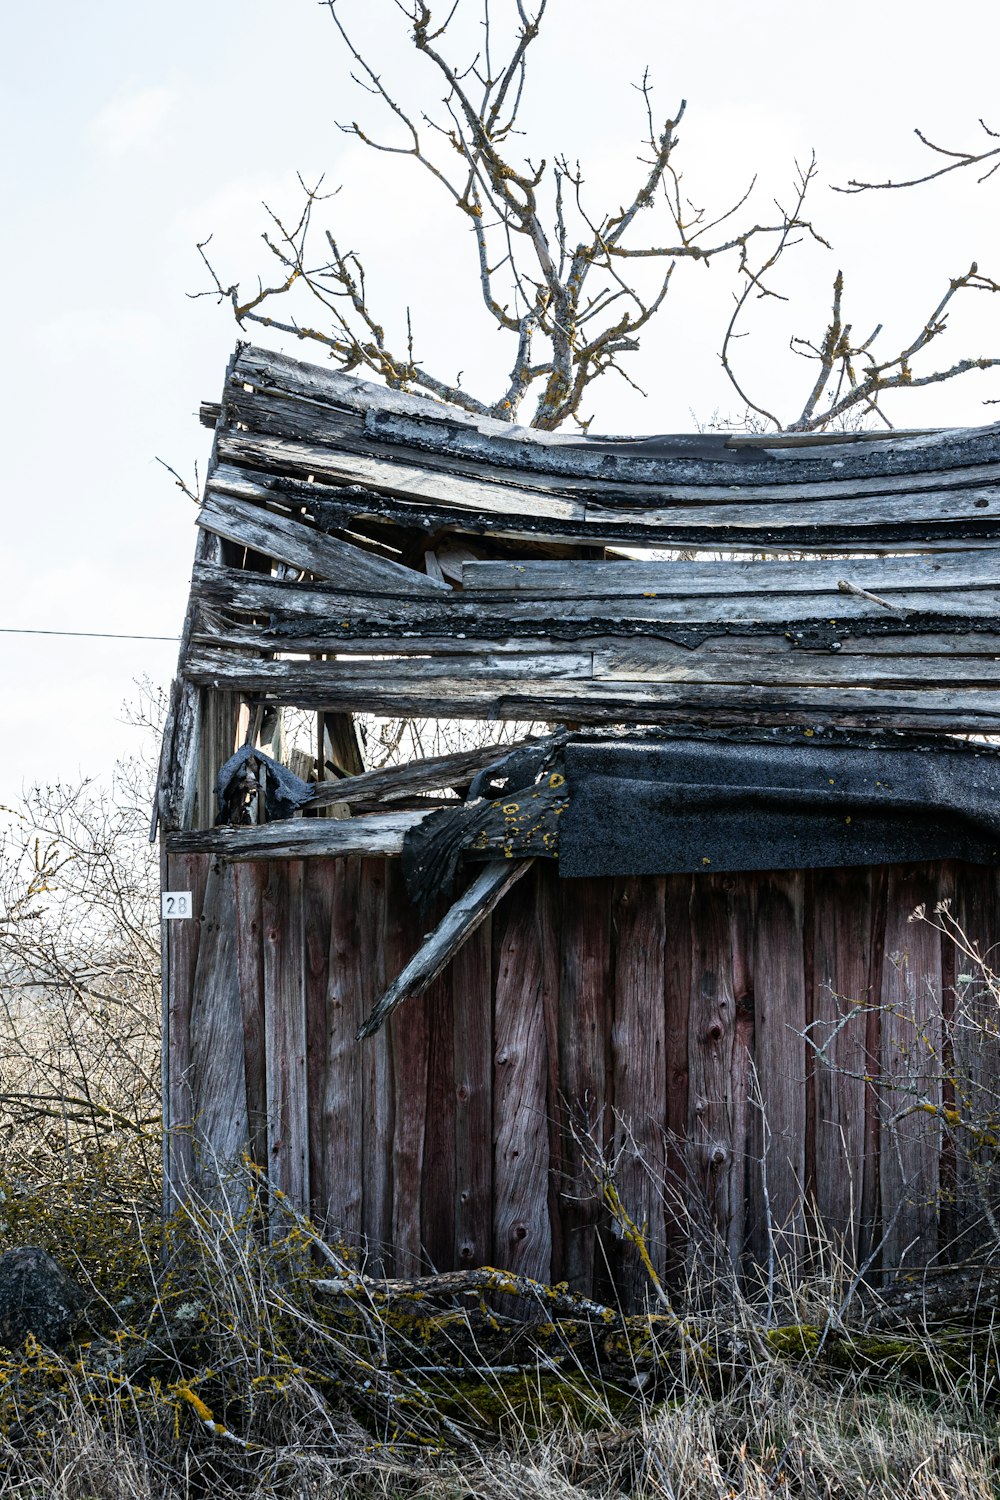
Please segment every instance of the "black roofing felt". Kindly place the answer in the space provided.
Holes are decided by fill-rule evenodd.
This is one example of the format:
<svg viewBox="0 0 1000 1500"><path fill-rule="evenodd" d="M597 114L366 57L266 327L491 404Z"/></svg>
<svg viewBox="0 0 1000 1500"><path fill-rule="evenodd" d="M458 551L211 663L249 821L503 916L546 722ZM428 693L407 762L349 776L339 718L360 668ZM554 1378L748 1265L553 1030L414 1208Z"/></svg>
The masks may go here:
<svg viewBox="0 0 1000 1500"><path fill-rule="evenodd" d="M952 857L980 864L1000 863L1000 756L995 751L888 747L824 742L792 744L696 739L653 742L569 743L564 751L569 804L560 824L560 873L563 877L854 866Z"/></svg>

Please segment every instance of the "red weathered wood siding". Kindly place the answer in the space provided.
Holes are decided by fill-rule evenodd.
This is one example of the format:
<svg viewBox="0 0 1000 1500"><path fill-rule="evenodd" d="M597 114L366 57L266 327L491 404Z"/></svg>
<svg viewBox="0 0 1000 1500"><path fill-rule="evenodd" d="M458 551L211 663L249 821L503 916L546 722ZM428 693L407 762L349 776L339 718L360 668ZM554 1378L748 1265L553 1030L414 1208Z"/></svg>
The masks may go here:
<svg viewBox="0 0 1000 1500"><path fill-rule="evenodd" d="M383 987L418 947L423 928L403 889L397 861L341 859L224 865L208 855L169 858L169 888L193 890L200 920L167 924L169 1165L177 1193L197 1174L196 1152L227 1158L245 1145L294 1204L310 1211L326 1233L366 1249L370 1269L394 1275L491 1263L635 1303L644 1285L632 1251L612 1235L584 1161L583 1130L615 1161L618 1189L633 1219L646 1225L653 1260L668 1271L692 1241L676 1210L683 1201L704 1253L748 1264L814 1253L816 1219L852 1260L871 1254L886 1268L918 1261L974 1234L957 1164L935 1118L921 1109L888 1132L873 1077L914 1068L939 1039L941 1006L957 971L952 945L928 925L906 921L914 906L948 897L985 953L1000 937L1000 872L950 863L874 869L566 881L542 861L510 893L422 1000L404 1005L375 1040L359 1045L353 1033ZM834 1022L847 1001L859 1006L830 1047L840 1072L818 1064L801 1035L812 1022Z"/></svg>

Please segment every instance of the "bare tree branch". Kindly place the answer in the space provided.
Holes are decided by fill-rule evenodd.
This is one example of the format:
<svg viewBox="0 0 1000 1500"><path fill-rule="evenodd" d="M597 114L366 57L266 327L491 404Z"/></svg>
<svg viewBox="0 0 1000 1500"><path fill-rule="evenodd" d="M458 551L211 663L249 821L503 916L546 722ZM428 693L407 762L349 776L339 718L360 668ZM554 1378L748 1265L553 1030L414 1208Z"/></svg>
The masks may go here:
<svg viewBox="0 0 1000 1500"><path fill-rule="evenodd" d="M384 138L354 119L339 128L375 151L412 159L459 212L472 232L482 306L495 327L516 340L516 351L499 393L480 396L430 370L416 357L409 309L405 334L394 337L377 314L360 256L332 228L323 228L324 252L315 260L309 248L316 209L331 196L300 181L305 201L293 222L265 207L272 225L263 238L281 273L247 293L217 275L203 242L197 247L210 275L208 295L229 303L241 328L254 324L319 344L344 371L364 370L397 390L417 390L473 413L514 422L531 399L530 426L551 430L571 421L586 430L583 406L590 385L612 371L640 390L624 367L650 321L661 310L683 262L732 262L738 286L720 350L722 368L753 421L807 432L858 413L888 421L879 403L886 391L936 383L998 363L993 357L967 358L916 375L910 364L946 328L945 307L959 289L996 290L974 269L955 282L903 351L883 360L872 351L881 327L859 344L843 317L844 281L838 272L829 322L820 339L793 338L791 351L818 364L791 423L750 393L734 359L753 302L785 299L774 277L780 260L803 241L831 248L806 215L806 200L818 173L815 156L796 170L791 207L761 217L749 207L758 178L721 212L708 213L688 196L678 164L679 129L687 104L658 125L648 70L637 85L645 121L638 177L619 203L591 213L582 168L562 154L541 160L511 153L526 92L530 54L546 16L549 0L481 0L476 47L459 61L453 24L468 0L450 0L440 16L428 0L393 0L418 60L442 90L438 108L413 110L357 43L344 17L351 0L323 0L359 88L385 111L390 133ZM947 164L924 179L1000 155L1000 145L977 154L949 152L920 136ZM290 314L274 315L280 298Z"/></svg>
<svg viewBox="0 0 1000 1500"><path fill-rule="evenodd" d="M977 180L981 184L1000 169L1000 145L994 145L980 152L954 151L935 144L918 127L914 132L923 145L936 154L948 158L944 165L919 176L899 181L887 180L875 182L860 181L852 178L845 186L835 186L834 191L850 194L873 190L902 189L918 186L935 180L952 172L993 162ZM987 126L980 117L979 124L990 139L995 141L1000 140L1000 134Z"/></svg>

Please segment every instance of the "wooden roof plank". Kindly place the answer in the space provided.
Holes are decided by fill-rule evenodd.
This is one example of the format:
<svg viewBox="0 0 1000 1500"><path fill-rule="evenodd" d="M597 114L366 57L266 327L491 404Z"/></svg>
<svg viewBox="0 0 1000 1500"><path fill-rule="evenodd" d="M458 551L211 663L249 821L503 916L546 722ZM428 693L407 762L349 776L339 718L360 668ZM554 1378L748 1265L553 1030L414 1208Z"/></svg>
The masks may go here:
<svg viewBox="0 0 1000 1500"><path fill-rule="evenodd" d="M852 620L881 620L904 609L935 617L988 622L1000 616L1000 583L993 587L896 589L889 610L876 599L829 588L810 593L756 591L727 595L724 582L717 593L639 591L636 595L573 596L556 592L547 600L500 590L450 594L446 600L385 594L376 599L318 585L259 578L248 572L201 564L194 569L192 587L196 597L247 613L271 615L276 625L322 621L331 638L360 635L368 639L408 632L468 639L491 636L552 635L551 623L560 622L560 633L611 634L639 621L684 625L790 625L812 622L845 626ZM866 575L844 564L845 583Z"/></svg>
<svg viewBox="0 0 1000 1500"><path fill-rule="evenodd" d="M854 679L836 684L615 681L578 678L509 676L487 672L455 678L409 671L403 679L383 661L369 663L367 676L330 671L331 663L245 660L220 652L204 651L192 654L185 675L199 684L304 707L450 717L553 719L593 723L660 722L812 723L817 715L822 721L905 728L935 727L960 732L1000 729L1000 693L996 686L980 687L931 680L905 688L858 687Z"/></svg>
<svg viewBox="0 0 1000 1500"><path fill-rule="evenodd" d="M298 859L304 857L389 856L401 853L405 833L425 815L422 811L397 811L340 819L318 818L295 818L255 826L223 827L167 834L166 845L169 853L212 853L230 860Z"/></svg>
<svg viewBox="0 0 1000 1500"><path fill-rule="evenodd" d="M896 496L995 485L1000 477L1000 461L967 465L953 471L927 468L911 474L842 478L825 476L802 482L760 482L750 467L731 469L713 483L619 481L612 473L602 477L577 476L562 481L527 470L497 467L488 480L463 473L459 464L438 465L416 448L407 451L407 459L349 450L332 444L241 430L220 432L217 447L221 460L297 473L311 473L333 482L353 482L416 499L431 497L470 509L509 511L524 505L526 491L550 508L542 513L561 519L576 515L579 503L616 508L647 509L670 504L730 504L737 496L746 503L794 504L877 496Z"/></svg>
<svg viewBox="0 0 1000 1500"><path fill-rule="evenodd" d="M527 493L520 496L520 508L506 515L377 492L362 486L309 483L303 478L224 464L211 471L208 493L230 494L260 503L310 507L349 526L353 518L471 534L510 541L541 540L570 544L601 542L611 544L750 548L754 550L845 552L879 550L935 551L987 545L1000 539L1000 485L902 500L885 500L876 508L867 502L782 506L747 504L678 506L640 512L626 509L596 512L597 520L581 510L575 520L553 520L536 512Z"/></svg>
<svg viewBox="0 0 1000 1500"><path fill-rule="evenodd" d="M465 561L462 566L462 584L465 591L509 591L521 597L636 597L652 593L689 597L694 594L733 595L767 593L836 593L841 579L878 593L914 592L1000 586L1000 548L983 547L959 553L872 559L769 561L589 561Z"/></svg>
<svg viewBox="0 0 1000 1500"><path fill-rule="evenodd" d="M245 500L212 493L206 498L197 523L206 530L326 580L375 594L404 591L433 596L452 593L449 586L403 565L321 532L290 517L277 516Z"/></svg>
<svg viewBox="0 0 1000 1500"><path fill-rule="evenodd" d="M1000 426L892 433L837 434L833 433L689 434L672 437L582 437L576 434L540 432L467 412L424 397L388 390L375 384L264 350L246 347L238 357L226 396L234 404L253 394L242 391L245 384L266 397L292 399L325 408L327 422L365 433L367 441L419 449L451 457L507 466L518 462L536 471L595 477L613 466L623 477L636 479L688 475L692 482L717 482L720 469L753 469L762 478L769 474L783 478L836 467L842 476L956 467L1000 458ZM669 456L657 452L666 442Z"/></svg>

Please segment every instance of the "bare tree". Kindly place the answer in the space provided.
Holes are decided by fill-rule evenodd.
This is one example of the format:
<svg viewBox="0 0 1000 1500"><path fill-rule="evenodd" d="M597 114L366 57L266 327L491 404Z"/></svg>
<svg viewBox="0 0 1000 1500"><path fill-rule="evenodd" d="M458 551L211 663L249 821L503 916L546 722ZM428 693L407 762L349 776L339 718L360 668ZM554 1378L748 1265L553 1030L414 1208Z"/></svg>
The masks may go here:
<svg viewBox="0 0 1000 1500"><path fill-rule="evenodd" d="M255 324L319 344L343 371L366 370L396 389L419 391L481 415L553 430L569 420L586 431L585 396L594 380L612 370L640 390L625 367L652 318L661 310L681 265L731 261L736 277L733 307L722 336L721 366L749 412L774 427L812 432L853 412L880 416L884 392L934 383L1000 363L992 357L966 358L945 368L913 370L914 362L945 329L947 308L958 292L999 290L976 266L954 280L902 349L887 356L874 352L881 328L859 340L843 313L843 276L836 275L830 321L821 336L792 340L792 350L812 364L801 404L783 419L751 394L733 359L750 307L762 299L784 299L773 279L780 259L804 239L827 245L806 214L806 198L818 175L815 157L797 169L787 202L774 201L762 219L752 213L756 177L737 201L715 215L693 205L677 162L683 99L669 118L656 118L648 72L636 88L645 125L638 165L622 170L623 201L599 210L591 207L582 165L564 155L522 158L520 117L528 85L528 57L550 10L549 0L485 0L474 8L480 41L463 57L459 25L471 12L471 0L454 0L439 18L426 0L392 0L427 79L426 97L444 85L437 110L409 108L358 44L345 19L346 0L324 0L340 43L350 58L353 79L385 112L387 134L353 120L338 127L373 151L408 158L452 204L473 232L479 286L486 311L513 346L512 366L493 396L479 396L429 370L417 355L410 312L404 337L393 340L376 311L362 259L333 228L322 228L322 250L313 249L318 217L333 195L301 181L302 207L291 219L265 206L271 225L262 236L278 267L277 280L244 293L239 282L225 283L208 257L208 239L198 246L213 285L201 294L229 301L241 329Z"/></svg>

